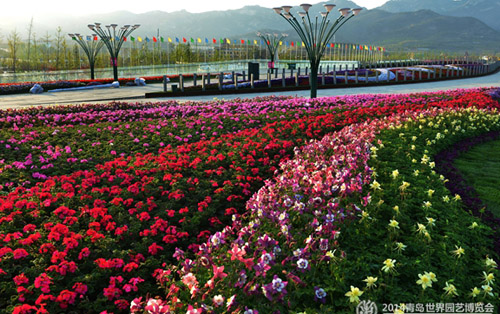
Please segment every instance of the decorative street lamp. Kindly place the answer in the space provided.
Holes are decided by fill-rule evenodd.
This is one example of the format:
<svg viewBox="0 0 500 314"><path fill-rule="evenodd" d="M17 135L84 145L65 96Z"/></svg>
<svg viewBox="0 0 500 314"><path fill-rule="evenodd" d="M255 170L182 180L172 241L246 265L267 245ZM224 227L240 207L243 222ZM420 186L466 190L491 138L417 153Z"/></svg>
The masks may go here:
<svg viewBox="0 0 500 314"><path fill-rule="evenodd" d="M103 40L97 40L97 35L95 34L92 35L92 39L85 41L81 35L77 33L73 34L67 34L79 44L84 51L88 58L91 74L91 79L93 80L95 79L94 70L96 58L98 53L104 44Z"/></svg>
<svg viewBox="0 0 500 314"><path fill-rule="evenodd" d="M274 65L275 59L277 56L277 52L279 44L282 40L284 38L289 35L285 34L280 34L282 35L274 34L272 35L268 33L264 34L263 34L259 32L258 31L257 36L261 38L264 42L265 43L270 55L270 60L268 68L273 69L274 69Z"/></svg>
<svg viewBox="0 0 500 314"><path fill-rule="evenodd" d="M294 16L290 12L292 6L285 6L273 8L275 12L283 17L294 29L298 34L305 46L310 64L311 70L310 74L311 98L317 97L317 81L319 65L328 43L339 29L350 19L359 13L363 9L359 8L352 9L346 8L338 9L341 15L331 24L329 18L330 13L335 6L334 4L324 4L326 12L321 12L321 20L318 24L318 17L315 18L315 23L311 22L310 16L308 12L312 5L308 4L300 4L304 12L298 12L301 22Z"/></svg>
<svg viewBox="0 0 500 314"><path fill-rule="evenodd" d="M105 26L107 30L101 28L101 23L95 23L95 25L93 24L88 25L89 29L95 32L105 44L110 54L111 59L111 63L113 67L113 73L115 82L118 80L118 55L123 43L128 36L141 25L138 24L134 25L125 25L117 30L117 24L113 24Z"/></svg>

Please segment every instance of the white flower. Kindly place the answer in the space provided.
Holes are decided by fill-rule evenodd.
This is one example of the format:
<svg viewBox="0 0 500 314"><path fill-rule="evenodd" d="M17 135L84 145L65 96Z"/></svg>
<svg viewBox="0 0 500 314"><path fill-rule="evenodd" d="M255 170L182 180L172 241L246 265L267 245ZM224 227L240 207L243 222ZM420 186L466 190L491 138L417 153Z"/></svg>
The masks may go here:
<svg viewBox="0 0 500 314"><path fill-rule="evenodd" d="M224 301L224 297L221 295L217 295L213 297L213 302L216 307L222 305Z"/></svg>

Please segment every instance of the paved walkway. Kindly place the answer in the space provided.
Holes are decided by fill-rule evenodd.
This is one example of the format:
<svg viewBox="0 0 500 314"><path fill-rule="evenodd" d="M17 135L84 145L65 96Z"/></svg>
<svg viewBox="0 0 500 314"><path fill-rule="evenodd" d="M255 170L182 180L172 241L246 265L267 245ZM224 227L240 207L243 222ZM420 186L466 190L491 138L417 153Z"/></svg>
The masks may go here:
<svg viewBox="0 0 500 314"><path fill-rule="evenodd" d="M26 94L4 95L0 95L0 109L19 108L30 106L42 106L58 104L98 103L114 101L154 102L159 101L176 100L180 102L187 101L206 101L216 98L220 99L251 98L258 96L279 95L285 95L303 97L309 97L309 90L286 92L252 93L245 94L225 95L196 96L168 98L156 98L144 99L145 93L154 92L158 92L163 90L163 84L150 84L143 87L134 86L128 87L74 91L54 92L48 92L38 95ZM500 72L492 75L474 78L444 81L378 86L346 88L322 89L318 90L318 97L357 94L397 94L465 88L500 86Z"/></svg>

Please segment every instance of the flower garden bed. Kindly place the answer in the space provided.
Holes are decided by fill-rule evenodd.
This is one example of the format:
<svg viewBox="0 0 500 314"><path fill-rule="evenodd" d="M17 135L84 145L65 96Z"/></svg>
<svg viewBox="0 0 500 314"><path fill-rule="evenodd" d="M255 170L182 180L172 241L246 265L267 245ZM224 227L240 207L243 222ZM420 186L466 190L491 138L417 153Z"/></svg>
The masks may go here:
<svg viewBox="0 0 500 314"><path fill-rule="evenodd" d="M271 97L223 102L175 104L176 102L69 106L0 111L0 304L5 304L5 312L34 310L90 312L151 311L200 313L205 312L265 313L299 311L352 312L360 299L383 303L472 302L480 301L498 308L497 274L491 228L465 211L458 195L451 194L444 186L446 179L435 172L433 157L439 151L463 139L499 128L498 102L488 94L489 88L404 95L369 95L323 98L313 100Z"/></svg>
<svg viewBox="0 0 500 314"><path fill-rule="evenodd" d="M57 89L69 88L87 86L106 84L111 84L114 80L111 78L107 79L81 80L50 81L48 82L31 82L9 83L0 83L0 95L28 93L34 84L40 84L45 91ZM151 76L149 77L143 77L147 83L163 83L163 76ZM136 78L120 78L119 81L120 85L126 85L135 84L134 82ZM170 82L179 82L179 75L169 75ZM186 74L188 75L183 75L185 79L189 80L193 78L193 74Z"/></svg>

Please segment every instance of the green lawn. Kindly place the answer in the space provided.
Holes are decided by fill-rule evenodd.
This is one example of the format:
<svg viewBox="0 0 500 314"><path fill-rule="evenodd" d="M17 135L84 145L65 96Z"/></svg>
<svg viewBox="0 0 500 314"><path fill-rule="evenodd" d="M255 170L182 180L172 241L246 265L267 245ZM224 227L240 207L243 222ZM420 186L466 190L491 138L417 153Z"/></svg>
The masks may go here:
<svg viewBox="0 0 500 314"><path fill-rule="evenodd" d="M490 210L498 217L500 217L500 140L497 140L478 145L454 161L455 165L461 172L468 183L475 188L478 193L480 198L484 201Z"/></svg>

